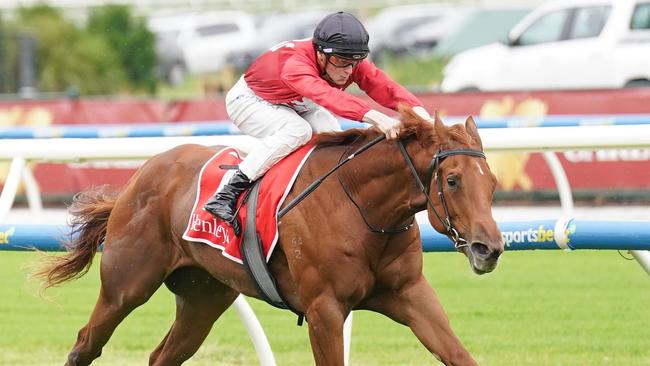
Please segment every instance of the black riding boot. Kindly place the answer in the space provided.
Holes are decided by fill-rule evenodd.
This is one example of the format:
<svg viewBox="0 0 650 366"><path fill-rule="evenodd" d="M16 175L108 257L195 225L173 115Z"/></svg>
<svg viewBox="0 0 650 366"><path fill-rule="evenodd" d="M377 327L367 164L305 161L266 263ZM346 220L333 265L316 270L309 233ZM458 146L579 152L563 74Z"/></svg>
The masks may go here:
<svg viewBox="0 0 650 366"><path fill-rule="evenodd" d="M238 198L242 192L251 186L253 182L250 181L247 176L238 169L232 176L227 184L214 196L208 200L204 207L205 210L211 213L215 216L229 223L233 228L237 236L239 236L241 231L241 225L235 214L235 209Z"/></svg>

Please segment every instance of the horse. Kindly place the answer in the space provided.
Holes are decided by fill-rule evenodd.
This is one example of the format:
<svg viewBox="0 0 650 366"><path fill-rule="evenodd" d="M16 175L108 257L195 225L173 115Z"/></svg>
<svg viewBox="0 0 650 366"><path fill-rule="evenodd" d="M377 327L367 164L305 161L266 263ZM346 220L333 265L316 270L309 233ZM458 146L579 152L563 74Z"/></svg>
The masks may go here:
<svg viewBox="0 0 650 366"><path fill-rule="evenodd" d="M492 216L491 207L496 181L484 157L482 144L476 125L470 116L463 124L445 126L438 116L431 120L424 120L407 107L401 111L401 132L398 141L385 139L355 157L335 172L338 179L329 178L282 217L279 223L279 242L267 264L289 306L305 314L315 365L343 365L343 323L351 310L362 309L378 312L410 328L426 349L445 365L477 365L475 361L452 330L448 319L434 291L422 274L422 249L418 225L413 218L417 212L427 210L429 222L438 231L448 236L468 259L471 268L479 275L495 269L504 246L501 234ZM54 262L44 264L38 274L47 288L81 276L86 273L99 246L104 243L100 266L101 290L88 323L79 330L77 340L67 359L66 366L88 365L98 356L120 322L136 307L146 302L163 283L176 295L176 318L162 341L150 355L149 365L179 365L191 357L201 345L217 319L234 301L239 294L261 298L255 285L242 265L224 257L219 250L203 244L192 243L181 239L195 198L199 169L219 148L188 144L161 153L146 161L119 192L91 189L76 195L69 209L77 235L70 240L68 254L53 257ZM301 169L285 203L296 196L346 155L371 141L381 139L381 133L374 129L354 129L316 136L315 149Z"/></svg>

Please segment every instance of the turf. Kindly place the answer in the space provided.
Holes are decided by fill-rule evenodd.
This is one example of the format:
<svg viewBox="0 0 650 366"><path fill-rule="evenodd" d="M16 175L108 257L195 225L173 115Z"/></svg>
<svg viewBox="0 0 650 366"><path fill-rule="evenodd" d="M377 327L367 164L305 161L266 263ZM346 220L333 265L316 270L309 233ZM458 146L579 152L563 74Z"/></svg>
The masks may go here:
<svg viewBox="0 0 650 366"><path fill-rule="evenodd" d="M618 253L610 251L585 251L579 252L538 251L534 252L507 252L494 273L480 277L472 274L463 256L457 253L425 254L425 275L436 289L458 335L481 365L579 366L584 365L650 365L650 279L636 262L623 260ZM52 302L36 297L36 285L27 281L27 266L38 257L32 253L0 252L0 365L61 365L75 340L77 331L87 320L97 295L99 283L97 265L83 278L49 292ZM354 312L351 365L429 365L437 363L409 331L380 315L368 312ZM146 304L134 311L119 327L94 365L141 365L147 363L149 353L156 347L173 321L174 298L164 287ZM231 309L218 321L201 349L187 365L258 365L254 349L236 313ZM255 300L249 300L267 333L278 365L313 365L306 327L295 327L295 317Z"/></svg>

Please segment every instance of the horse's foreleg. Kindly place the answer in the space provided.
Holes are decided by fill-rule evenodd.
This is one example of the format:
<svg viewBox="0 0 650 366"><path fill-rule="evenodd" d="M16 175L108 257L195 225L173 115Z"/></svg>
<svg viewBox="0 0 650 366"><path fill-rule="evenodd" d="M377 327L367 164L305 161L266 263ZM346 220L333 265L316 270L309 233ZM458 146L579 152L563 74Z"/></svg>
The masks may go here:
<svg viewBox="0 0 650 366"><path fill-rule="evenodd" d="M161 343L151 355L149 361L150 365L179 365L195 353L208 335L213 324L219 317L233 302L237 296L237 292L219 282L204 271L194 268L183 268L173 273L166 281L170 290L176 294L176 318L171 328Z"/></svg>
<svg viewBox="0 0 650 366"><path fill-rule="evenodd" d="M373 299L370 308L386 315L395 321L408 326L426 348L444 364L450 366L477 366L476 362L462 344L451 328L449 320L442 307L434 291L422 276L418 280L397 291L383 294Z"/></svg>
<svg viewBox="0 0 650 366"><path fill-rule="evenodd" d="M343 325L346 315L341 308L340 304L335 298L327 296L320 296L310 303L306 312L306 316L308 320L310 341L315 361L315 365L319 366L326 365L344 365L343 348Z"/></svg>

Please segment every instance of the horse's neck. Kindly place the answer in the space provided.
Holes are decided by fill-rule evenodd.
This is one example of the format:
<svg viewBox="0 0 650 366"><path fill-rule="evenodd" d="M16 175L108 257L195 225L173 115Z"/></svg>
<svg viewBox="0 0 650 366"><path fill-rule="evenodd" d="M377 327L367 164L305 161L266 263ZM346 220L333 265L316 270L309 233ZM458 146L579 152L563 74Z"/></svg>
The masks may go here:
<svg viewBox="0 0 650 366"><path fill-rule="evenodd" d="M393 227L408 221L414 214L422 209L423 200L404 157L401 153L397 143L385 141L370 149L362 155L355 157L348 167L344 168L340 174L342 184L346 185L354 200L368 216L368 220L380 225L384 228ZM414 158L415 149L409 146L409 155Z"/></svg>

